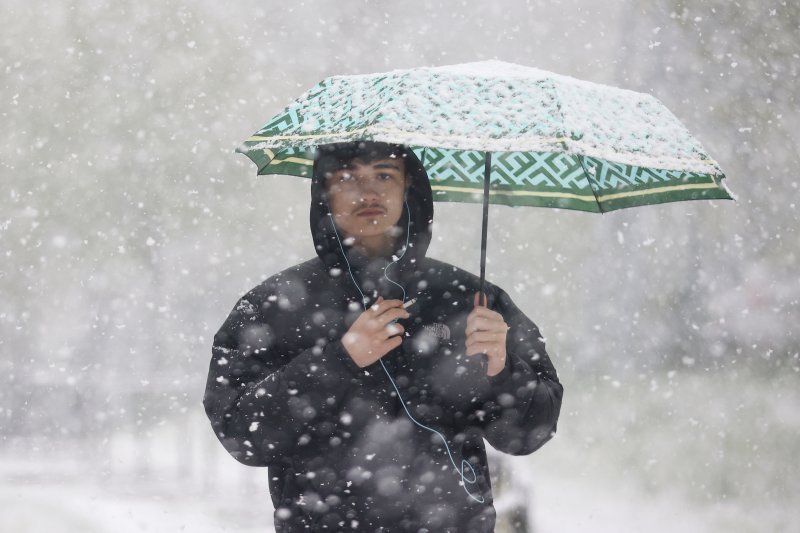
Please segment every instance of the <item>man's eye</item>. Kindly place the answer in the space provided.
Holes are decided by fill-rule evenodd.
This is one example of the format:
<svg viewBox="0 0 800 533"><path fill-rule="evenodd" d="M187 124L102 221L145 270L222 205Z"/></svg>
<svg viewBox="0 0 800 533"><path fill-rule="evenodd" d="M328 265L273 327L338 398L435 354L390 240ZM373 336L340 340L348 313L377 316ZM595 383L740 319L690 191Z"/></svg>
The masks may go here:
<svg viewBox="0 0 800 533"><path fill-rule="evenodd" d="M384 181L392 179L393 176L390 174L380 174L379 177L379 179L384 180Z"/></svg>

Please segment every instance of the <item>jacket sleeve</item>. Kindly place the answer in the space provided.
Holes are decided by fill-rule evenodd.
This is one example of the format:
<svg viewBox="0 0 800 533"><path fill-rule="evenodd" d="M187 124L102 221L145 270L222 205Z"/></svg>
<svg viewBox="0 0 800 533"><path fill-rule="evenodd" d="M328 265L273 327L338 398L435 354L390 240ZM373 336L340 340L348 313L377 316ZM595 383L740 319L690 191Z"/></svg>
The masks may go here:
<svg viewBox="0 0 800 533"><path fill-rule="evenodd" d="M555 434L562 400L563 388L558 379L556 371L545 349L545 344L536 325L517 307L502 289L496 288L496 296L493 308L502 315L510 328L507 334L507 356L505 368L498 374L489 378L490 391L479 411L479 416L485 437L495 449L513 455L527 455L539 448Z"/></svg>
<svg viewBox="0 0 800 533"><path fill-rule="evenodd" d="M284 461L297 447L307 445L319 434L328 434L338 418L334 412L347 388L361 370L351 359L338 339L323 339L315 345L290 351L279 347L288 345L281 341L290 323L286 316L291 314L270 303L269 291L258 287L239 300L215 336L203 404L216 436L231 455L248 466L267 466Z"/></svg>

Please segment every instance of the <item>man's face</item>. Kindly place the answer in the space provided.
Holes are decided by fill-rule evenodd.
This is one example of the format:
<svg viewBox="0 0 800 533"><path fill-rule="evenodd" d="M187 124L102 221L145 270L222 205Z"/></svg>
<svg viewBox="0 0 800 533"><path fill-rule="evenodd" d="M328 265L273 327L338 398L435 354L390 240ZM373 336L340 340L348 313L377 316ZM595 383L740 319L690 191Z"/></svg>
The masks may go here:
<svg viewBox="0 0 800 533"><path fill-rule="evenodd" d="M337 226L348 237L352 237L358 240L365 237L373 237L385 234L394 237L393 228L401 217L404 200L405 186L405 161L401 158L385 158L366 163L358 159L351 161L347 168L340 169L328 175L326 181L329 205Z"/></svg>

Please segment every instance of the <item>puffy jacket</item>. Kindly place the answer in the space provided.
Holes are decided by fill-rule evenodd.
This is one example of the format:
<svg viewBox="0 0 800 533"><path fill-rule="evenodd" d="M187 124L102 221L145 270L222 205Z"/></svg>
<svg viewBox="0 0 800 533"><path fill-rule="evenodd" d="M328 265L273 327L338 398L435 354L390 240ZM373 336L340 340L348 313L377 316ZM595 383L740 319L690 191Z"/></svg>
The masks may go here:
<svg viewBox="0 0 800 533"><path fill-rule="evenodd" d="M481 532L494 530L495 516L484 439L497 449L516 456L532 453L555 434L563 390L538 329L501 288L487 282L488 306L501 314L508 325L506 366L497 376L487 377L478 357L465 356L465 322L480 284L477 277L452 265L426 257L433 214L432 192L424 170L412 153L406 163L412 178L397 252L390 258L367 259L337 238L323 193L323 179L312 177L310 224L318 256L270 277L240 298L214 338L204 405L216 436L232 456L248 466L268 466L276 531L380 531ZM374 364L360 369L345 351L340 339L354 321L378 296L418 300L409 310L403 343Z"/></svg>

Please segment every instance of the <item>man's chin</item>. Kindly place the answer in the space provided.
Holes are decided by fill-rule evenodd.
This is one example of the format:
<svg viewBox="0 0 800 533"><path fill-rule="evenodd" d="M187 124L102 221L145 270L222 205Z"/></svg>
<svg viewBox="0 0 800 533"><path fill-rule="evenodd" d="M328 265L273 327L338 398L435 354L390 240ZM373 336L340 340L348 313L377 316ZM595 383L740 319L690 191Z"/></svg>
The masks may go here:
<svg viewBox="0 0 800 533"><path fill-rule="evenodd" d="M362 231L357 232L357 238L361 239L368 238L381 237L379 236L387 235L387 231L376 230L372 228Z"/></svg>
<svg viewBox="0 0 800 533"><path fill-rule="evenodd" d="M362 226L356 234L360 237L374 237L384 235L396 236L395 231L395 226L388 227L384 224L378 223L373 224L371 223L362 224Z"/></svg>

